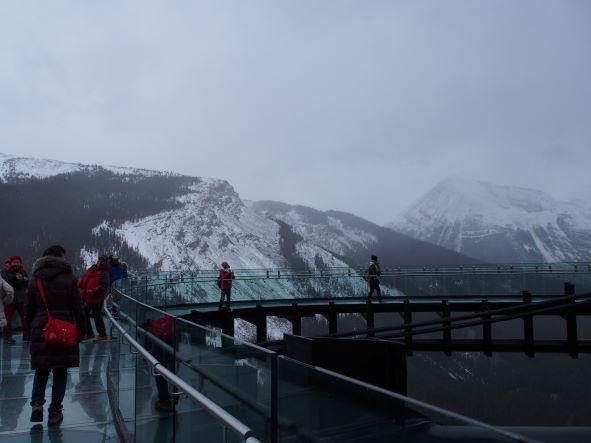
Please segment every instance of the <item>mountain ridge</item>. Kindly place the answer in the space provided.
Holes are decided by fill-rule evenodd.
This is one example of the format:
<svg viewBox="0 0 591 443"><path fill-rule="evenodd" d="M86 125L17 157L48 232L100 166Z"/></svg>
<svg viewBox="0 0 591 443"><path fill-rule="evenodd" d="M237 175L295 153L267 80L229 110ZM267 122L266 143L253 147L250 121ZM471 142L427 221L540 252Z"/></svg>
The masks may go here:
<svg viewBox="0 0 591 443"><path fill-rule="evenodd" d="M461 177L451 177L441 182L429 191L410 207L386 226L403 233L488 262L527 262L582 261L591 260L591 210L583 202L561 201L539 190L495 184L480 180L471 180Z"/></svg>
<svg viewBox="0 0 591 443"><path fill-rule="evenodd" d="M278 202L244 202L227 180L184 176L179 174L131 168L109 167L10 156L4 153L0 158L0 169L3 173L0 185L0 198L11 217L0 220L1 231L9 234L0 241L0 251L7 255L26 248L23 254L32 260L46 244L60 242L65 243L81 267L88 265L99 253L116 252L127 254L135 267L163 270L194 268L210 269L217 267L221 259L227 259L234 267L251 268L298 266L314 267L365 264L372 253L377 253L385 264L402 264L424 262L474 262L474 260L451 251L416 240L342 211L321 211L307 207ZM45 228L39 231L38 211L48 215L42 218ZM54 212L56 207L68 207L68 215Z"/></svg>

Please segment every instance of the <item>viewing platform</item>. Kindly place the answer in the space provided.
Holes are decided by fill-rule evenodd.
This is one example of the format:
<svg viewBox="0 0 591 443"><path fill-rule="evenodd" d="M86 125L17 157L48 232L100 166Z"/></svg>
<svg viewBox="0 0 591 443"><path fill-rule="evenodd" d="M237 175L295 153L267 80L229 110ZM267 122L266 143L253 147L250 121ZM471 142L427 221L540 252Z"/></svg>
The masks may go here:
<svg viewBox="0 0 591 443"><path fill-rule="evenodd" d="M523 353L534 358L539 353L560 353L575 357L591 351L589 330L591 270L588 264L564 264L560 265L488 266L467 269L456 267L386 269L381 281L386 293L382 301L365 299L366 286L359 270L352 268L313 270L238 270L230 309L220 309L216 273L211 271L135 274L112 290L112 305L104 311L112 338L105 342L82 341L80 368L70 369L62 425L53 429L29 423L32 380L27 347L17 335L17 345L1 344L0 411L0 441L12 441L231 442L416 442L588 441L591 430L584 426L514 426L492 425L406 395L407 358L414 353L428 351L449 355L470 351L488 356L506 352ZM553 340L537 339L539 319L558 318L564 338ZM498 326L518 322L519 338L497 337ZM158 332L153 325L169 318L170 332ZM306 319L315 320L326 329L307 331ZM456 336L456 331L471 330L472 338Z"/></svg>

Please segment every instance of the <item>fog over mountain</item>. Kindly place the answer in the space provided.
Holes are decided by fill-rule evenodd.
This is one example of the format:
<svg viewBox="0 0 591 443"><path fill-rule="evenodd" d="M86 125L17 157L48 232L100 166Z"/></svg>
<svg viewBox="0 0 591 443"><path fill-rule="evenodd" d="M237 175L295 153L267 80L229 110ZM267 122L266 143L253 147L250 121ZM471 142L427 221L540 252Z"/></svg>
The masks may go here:
<svg viewBox="0 0 591 443"><path fill-rule="evenodd" d="M591 25L591 2L583 0L400 1L382 0L303 0L288 2L230 0L164 3L135 0L88 2L62 0L51 2L6 1L0 3L0 151L30 157L179 171L183 175L226 179L246 199L284 201L325 210L338 208L383 225L445 177L461 171L472 172L481 180L539 189L560 199L583 198L591 193Z"/></svg>
<svg viewBox="0 0 591 443"><path fill-rule="evenodd" d="M418 239L427 241L488 262L534 262L591 261L591 206L588 201L564 201L556 199L539 190L501 185L455 176L441 182L387 226Z"/></svg>

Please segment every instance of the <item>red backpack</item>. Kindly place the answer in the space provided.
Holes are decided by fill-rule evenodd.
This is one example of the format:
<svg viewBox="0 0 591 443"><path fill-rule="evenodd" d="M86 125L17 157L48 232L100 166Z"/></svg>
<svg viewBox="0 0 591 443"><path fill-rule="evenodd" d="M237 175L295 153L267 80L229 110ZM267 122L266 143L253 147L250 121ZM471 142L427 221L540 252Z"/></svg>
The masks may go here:
<svg viewBox="0 0 591 443"><path fill-rule="evenodd" d="M168 343L172 342L172 339L174 335L174 317L166 315L149 320L147 331L155 336L160 339Z"/></svg>

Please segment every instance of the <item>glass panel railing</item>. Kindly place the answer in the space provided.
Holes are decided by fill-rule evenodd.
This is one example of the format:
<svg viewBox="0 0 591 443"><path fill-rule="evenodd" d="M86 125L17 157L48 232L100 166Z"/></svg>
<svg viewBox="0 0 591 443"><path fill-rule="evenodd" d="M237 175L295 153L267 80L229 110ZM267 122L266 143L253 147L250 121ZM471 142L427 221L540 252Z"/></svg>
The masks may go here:
<svg viewBox="0 0 591 443"><path fill-rule="evenodd" d="M543 271L519 272L503 270L474 273L463 272L459 273L447 272L443 273L399 274L384 275L381 280L382 293L385 301L405 296L409 297L456 298L508 297L520 298L523 291L529 291L536 297L547 297L563 295L564 283L568 281L574 284L578 293L591 291L591 275L585 267L585 272L555 272ZM279 302L294 299L314 299L335 298L342 299L367 297L368 285L361 275L355 273L331 274L321 275L319 273L295 277L284 276L267 278L263 276L255 278L238 275L233 282L232 302ZM200 303L202 309L216 309L220 299L220 290L217 286L217 279L210 276L206 278L185 278L181 281L167 278L166 282L151 283L146 286L142 280L138 286L128 286L127 290L130 296L140 301L166 310Z"/></svg>
<svg viewBox="0 0 591 443"><path fill-rule="evenodd" d="M349 440L373 442L388 441L454 441L458 440L499 442L516 441L519 437L485 424L343 376L287 358L220 332L179 318L172 318L167 313L123 296L125 300L118 304L120 317L132 325L139 342L163 365L203 395L250 428L261 441L340 441ZM136 357L134 369L134 391L125 395L133 396L133 417L123 414L134 426L127 426L135 442L157 437L164 441L187 441L195 432L211 441L240 441L193 400L170 391L170 385L154 374L151 365ZM164 398L170 400L169 409L163 410L156 405ZM130 403L121 400L124 387L119 380L120 409ZM122 308L129 308L133 313L128 317Z"/></svg>
<svg viewBox="0 0 591 443"><path fill-rule="evenodd" d="M154 373L153 366L142 358L138 358L135 373L136 380L135 399L136 441L149 441L156 435L164 441L173 441L175 424L174 417L174 407L179 398L171 396L171 390L168 383L160 376ZM175 372L174 352L168 352L166 346L172 343L174 335L174 318L158 310L144 304L136 303L136 340L169 370Z"/></svg>
<svg viewBox="0 0 591 443"><path fill-rule="evenodd" d="M344 441L367 442L432 442L476 441L481 442L498 442L521 441L520 437L493 427L363 383L355 380L284 357L279 357L277 362L279 440L338 442Z"/></svg>
<svg viewBox="0 0 591 443"><path fill-rule="evenodd" d="M178 375L250 428L263 440L270 441L274 431L272 418L273 400L273 368L276 355L268 350L263 349L217 331L177 318L175 323L176 341L176 356L178 364Z"/></svg>

